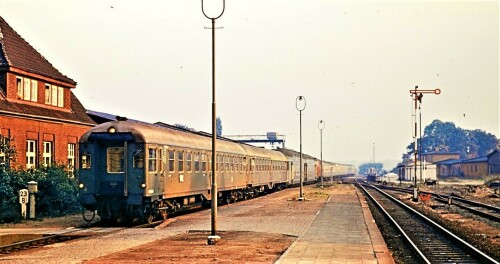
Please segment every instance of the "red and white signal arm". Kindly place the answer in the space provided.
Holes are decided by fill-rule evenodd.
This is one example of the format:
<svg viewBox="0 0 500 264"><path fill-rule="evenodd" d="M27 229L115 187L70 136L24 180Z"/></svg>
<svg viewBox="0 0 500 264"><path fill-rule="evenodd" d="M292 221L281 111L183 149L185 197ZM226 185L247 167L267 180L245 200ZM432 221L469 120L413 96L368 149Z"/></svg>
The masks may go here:
<svg viewBox="0 0 500 264"><path fill-rule="evenodd" d="M22 204L27 204L29 200L29 194L28 189L21 189L19 192L19 203Z"/></svg>

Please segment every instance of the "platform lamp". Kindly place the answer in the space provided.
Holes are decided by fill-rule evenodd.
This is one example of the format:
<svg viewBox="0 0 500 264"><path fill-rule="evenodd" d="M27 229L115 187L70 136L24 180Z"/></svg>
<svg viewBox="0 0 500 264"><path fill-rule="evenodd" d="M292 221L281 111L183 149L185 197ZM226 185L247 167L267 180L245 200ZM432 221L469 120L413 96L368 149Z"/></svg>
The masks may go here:
<svg viewBox="0 0 500 264"><path fill-rule="evenodd" d="M322 132L325 127L325 122L322 120L320 120L318 124L318 128L320 129L320 172L321 182L321 186L322 188L324 183L323 176L323 167L322 150Z"/></svg>
<svg viewBox="0 0 500 264"><path fill-rule="evenodd" d="M418 153L417 128L417 119L416 117L417 113L417 109L420 104L422 100L423 96L424 93L429 94L434 94L438 95L442 92L439 88L432 90L418 90L418 85L417 87L416 85L414 90L410 90L410 94L414 102L414 129L413 133L414 145L414 181L413 200L418 201L417 175L417 154L421 155L421 153Z"/></svg>
<svg viewBox="0 0 500 264"><path fill-rule="evenodd" d="M212 24L212 88L212 158L211 169L212 173L211 194L211 235L207 239L207 245L215 245L220 238L216 233L217 229L217 205L218 191L217 186L216 163L216 107L215 84L215 21L222 16L225 10L225 0L223 0L223 5L222 10L218 16L212 17L209 16L205 13L203 0L201 0L202 11L205 17L211 20Z"/></svg>
<svg viewBox="0 0 500 264"><path fill-rule="evenodd" d="M303 201L304 200L303 193L303 176L302 169L303 171L302 156L302 111L305 109L306 105L306 100L304 96L298 96L296 99L296 108L299 112L299 116L300 136L300 159L299 164L300 170L299 168L300 184L299 195L298 199L299 201Z"/></svg>

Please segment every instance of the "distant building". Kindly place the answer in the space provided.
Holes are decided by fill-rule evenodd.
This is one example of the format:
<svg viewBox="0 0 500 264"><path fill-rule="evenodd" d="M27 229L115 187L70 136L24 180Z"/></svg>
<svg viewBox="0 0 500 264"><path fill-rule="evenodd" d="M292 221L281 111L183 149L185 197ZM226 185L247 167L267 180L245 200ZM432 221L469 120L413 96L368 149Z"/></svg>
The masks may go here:
<svg viewBox="0 0 500 264"><path fill-rule="evenodd" d="M412 162L400 164L397 166L398 178L403 181L407 181L414 182L415 180L415 174L417 178L417 182L431 181L437 179L437 169L435 164L424 162L421 164L418 160L415 173L415 164Z"/></svg>
<svg viewBox="0 0 500 264"><path fill-rule="evenodd" d="M422 156L422 160L426 162L427 163L435 163L446 160L455 159L459 159L460 157L460 153L458 152L430 152L428 153L423 153Z"/></svg>
<svg viewBox="0 0 500 264"><path fill-rule="evenodd" d="M75 89L77 83L60 72L38 52L0 17L0 132L3 137L11 138L17 152L16 159L11 166L26 168L32 168L53 163L68 164L70 169L76 166L78 162L78 142L81 135L96 123L87 115L85 109L70 89ZM5 159L5 154L0 152L0 159Z"/></svg>
<svg viewBox="0 0 500 264"><path fill-rule="evenodd" d="M440 178L458 176L462 176L461 166L462 160L460 159L450 159L448 160L440 161L436 163L437 169L437 177Z"/></svg>
<svg viewBox="0 0 500 264"><path fill-rule="evenodd" d="M493 174L500 175L500 150L497 149L492 152L487 156L488 158L489 174Z"/></svg>
<svg viewBox="0 0 500 264"><path fill-rule="evenodd" d="M488 163L488 157L479 157L477 158L469 159L461 161L461 170L464 177L468 177L470 178L484 176L489 174Z"/></svg>

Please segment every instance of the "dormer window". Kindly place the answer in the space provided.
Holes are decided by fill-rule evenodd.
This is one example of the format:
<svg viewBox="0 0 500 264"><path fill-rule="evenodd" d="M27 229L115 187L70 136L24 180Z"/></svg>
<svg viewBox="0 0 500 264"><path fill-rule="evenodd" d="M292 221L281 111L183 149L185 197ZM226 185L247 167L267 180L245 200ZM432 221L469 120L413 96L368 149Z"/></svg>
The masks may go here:
<svg viewBox="0 0 500 264"><path fill-rule="evenodd" d="M38 83L36 80L32 80L28 78L16 77L17 97L19 99L30 101L37 102L38 96Z"/></svg>
<svg viewBox="0 0 500 264"><path fill-rule="evenodd" d="M54 85L46 84L45 87L45 104L50 105L61 107L64 107L64 88Z"/></svg>

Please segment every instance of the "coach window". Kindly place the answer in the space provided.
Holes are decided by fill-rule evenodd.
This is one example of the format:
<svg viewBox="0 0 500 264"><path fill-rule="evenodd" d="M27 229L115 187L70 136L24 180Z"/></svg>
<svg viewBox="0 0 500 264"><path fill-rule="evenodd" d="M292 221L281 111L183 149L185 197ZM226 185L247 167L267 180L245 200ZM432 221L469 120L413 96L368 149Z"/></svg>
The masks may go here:
<svg viewBox="0 0 500 264"><path fill-rule="evenodd" d="M81 156L81 168L84 169L90 169L91 167L91 154L84 152Z"/></svg>
<svg viewBox="0 0 500 264"><path fill-rule="evenodd" d="M203 153L201 155L201 171L205 172L206 170L207 172L207 159L206 161L207 155Z"/></svg>
<svg viewBox="0 0 500 264"><path fill-rule="evenodd" d="M184 151L178 151L178 170L179 172L183 172L184 170Z"/></svg>
<svg viewBox="0 0 500 264"><path fill-rule="evenodd" d="M195 172L199 172L200 170L199 155L199 153L195 153L193 154L194 156L194 168Z"/></svg>
<svg viewBox="0 0 500 264"><path fill-rule="evenodd" d="M174 172L175 170L174 163L175 165L175 154L174 150L170 149L169 149L168 153L169 157L169 161L168 165L169 169L169 172Z"/></svg>
<svg viewBox="0 0 500 264"><path fill-rule="evenodd" d="M192 170L192 153L190 152L186 152L186 172L191 172Z"/></svg>
<svg viewBox="0 0 500 264"><path fill-rule="evenodd" d="M156 148L149 148L148 151L148 171L151 172L156 172L157 170L157 153Z"/></svg>
<svg viewBox="0 0 500 264"><path fill-rule="evenodd" d="M231 157L229 157L230 167L229 165L230 171L235 171L234 163L234 159L231 155Z"/></svg>
<svg viewBox="0 0 500 264"><path fill-rule="evenodd" d="M107 150L107 172L110 173L123 173L124 171L124 148L122 147L109 147Z"/></svg>
<svg viewBox="0 0 500 264"><path fill-rule="evenodd" d="M246 161L247 161L246 157L243 157L242 165L243 167L243 171L246 172Z"/></svg>
<svg viewBox="0 0 500 264"><path fill-rule="evenodd" d="M228 171L230 171L229 165L230 161L230 157L228 156L226 156L225 159L225 165L226 171L230 172Z"/></svg>

